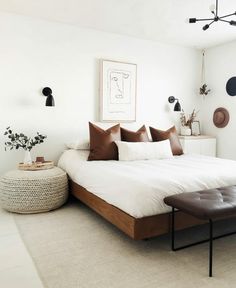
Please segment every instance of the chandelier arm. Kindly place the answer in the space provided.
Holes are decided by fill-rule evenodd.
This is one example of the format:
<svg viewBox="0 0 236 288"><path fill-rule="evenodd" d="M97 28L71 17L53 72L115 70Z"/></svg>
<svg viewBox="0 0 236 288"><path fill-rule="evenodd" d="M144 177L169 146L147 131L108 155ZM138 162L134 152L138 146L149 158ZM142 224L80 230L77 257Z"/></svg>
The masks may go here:
<svg viewBox="0 0 236 288"><path fill-rule="evenodd" d="M230 23L230 21L224 20L220 18L219 17L219 21L226 22L226 23Z"/></svg>
<svg viewBox="0 0 236 288"><path fill-rule="evenodd" d="M215 8L211 9L211 11L214 16L214 18L199 18L201 19L193 18L189 18L189 23L195 23L201 21L212 21L208 24L206 24L201 28L205 31L215 22L219 21L228 23L233 26L236 26L236 22L235 20L231 20L229 21L224 19L231 16L236 16L236 11L233 13L221 16L220 17L218 13L219 11L219 0L215 0L216 4Z"/></svg>
<svg viewBox="0 0 236 288"><path fill-rule="evenodd" d="M215 21L214 19L213 21L208 24L209 26L213 24Z"/></svg>
<svg viewBox="0 0 236 288"><path fill-rule="evenodd" d="M205 32L208 28L209 30L209 27L216 21L214 20L208 24L204 25L202 28Z"/></svg>
<svg viewBox="0 0 236 288"><path fill-rule="evenodd" d="M216 21L214 19L216 18L207 18L205 19L196 19L196 21L212 21L210 20Z"/></svg>
<svg viewBox="0 0 236 288"><path fill-rule="evenodd" d="M236 15L236 12L234 12L234 13L223 16L219 17L219 19L226 18L227 17Z"/></svg>

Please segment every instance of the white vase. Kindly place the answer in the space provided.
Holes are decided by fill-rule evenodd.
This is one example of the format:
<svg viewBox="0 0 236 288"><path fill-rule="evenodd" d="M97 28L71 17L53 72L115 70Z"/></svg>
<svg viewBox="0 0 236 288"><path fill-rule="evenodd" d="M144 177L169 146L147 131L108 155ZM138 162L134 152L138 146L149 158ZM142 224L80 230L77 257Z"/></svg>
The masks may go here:
<svg viewBox="0 0 236 288"><path fill-rule="evenodd" d="M24 164L32 164L32 160L30 151L26 150L25 152L24 159Z"/></svg>
<svg viewBox="0 0 236 288"><path fill-rule="evenodd" d="M191 136L191 129L187 126L183 126L182 125L181 130L180 132L182 136Z"/></svg>

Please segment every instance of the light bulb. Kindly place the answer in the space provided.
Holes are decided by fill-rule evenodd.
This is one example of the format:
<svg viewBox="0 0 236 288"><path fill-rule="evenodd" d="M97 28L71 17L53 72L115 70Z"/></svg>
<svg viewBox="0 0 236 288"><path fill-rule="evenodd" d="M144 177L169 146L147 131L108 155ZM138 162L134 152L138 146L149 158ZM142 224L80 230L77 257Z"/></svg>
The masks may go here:
<svg viewBox="0 0 236 288"><path fill-rule="evenodd" d="M195 18L189 18L189 23L196 23L197 19Z"/></svg>
<svg viewBox="0 0 236 288"><path fill-rule="evenodd" d="M209 8L211 12L215 12L216 8L215 4L212 4L212 6L211 4Z"/></svg>
<svg viewBox="0 0 236 288"><path fill-rule="evenodd" d="M207 23L205 26L204 25L202 29L205 31L210 27Z"/></svg>

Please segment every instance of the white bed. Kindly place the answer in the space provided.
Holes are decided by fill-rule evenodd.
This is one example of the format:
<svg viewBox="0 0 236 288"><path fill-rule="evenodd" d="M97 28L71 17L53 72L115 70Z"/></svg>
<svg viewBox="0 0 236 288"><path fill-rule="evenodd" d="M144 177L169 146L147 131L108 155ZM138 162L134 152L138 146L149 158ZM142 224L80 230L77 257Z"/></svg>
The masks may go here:
<svg viewBox="0 0 236 288"><path fill-rule="evenodd" d="M236 161L222 159L197 155L184 155L162 160L122 161L87 161L89 151L71 149L64 152L59 160L58 166L65 170L73 181L100 198L113 205L130 215L136 218L140 218L169 212L170 208L163 203L163 198L169 195L185 192L192 192L200 190L236 185Z"/></svg>

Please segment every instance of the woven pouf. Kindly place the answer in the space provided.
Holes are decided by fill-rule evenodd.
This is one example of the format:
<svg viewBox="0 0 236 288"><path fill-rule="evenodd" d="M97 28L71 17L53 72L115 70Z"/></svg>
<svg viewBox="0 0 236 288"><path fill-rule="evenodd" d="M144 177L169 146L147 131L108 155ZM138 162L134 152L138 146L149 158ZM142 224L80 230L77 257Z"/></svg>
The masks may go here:
<svg viewBox="0 0 236 288"><path fill-rule="evenodd" d="M51 168L53 169L34 171L28 171L16 170L8 172L0 178L0 203L1 207L9 211L19 213L37 213L44 212L58 208L66 202L68 195L68 181L66 173L58 167Z"/></svg>

